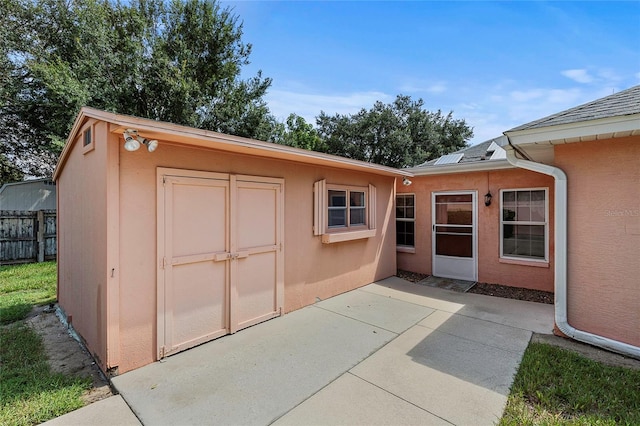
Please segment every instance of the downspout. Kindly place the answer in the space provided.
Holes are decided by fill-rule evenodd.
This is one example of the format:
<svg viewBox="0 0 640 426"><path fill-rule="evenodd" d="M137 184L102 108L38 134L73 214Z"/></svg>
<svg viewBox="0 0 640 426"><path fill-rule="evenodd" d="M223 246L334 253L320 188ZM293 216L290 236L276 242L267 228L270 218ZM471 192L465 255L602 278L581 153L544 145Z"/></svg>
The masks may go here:
<svg viewBox="0 0 640 426"><path fill-rule="evenodd" d="M516 151L522 154L521 150L512 145L509 136L505 134L509 145L505 147L508 162L516 167L544 174L553 177L555 181L555 191L554 204L555 208L554 221L555 265L554 272L555 294L555 323L559 330L567 336L573 339L632 357L640 358L640 348L629 344L577 329L568 323L567 273L567 176L560 168L528 160L521 159L516 156Z"/></svg>

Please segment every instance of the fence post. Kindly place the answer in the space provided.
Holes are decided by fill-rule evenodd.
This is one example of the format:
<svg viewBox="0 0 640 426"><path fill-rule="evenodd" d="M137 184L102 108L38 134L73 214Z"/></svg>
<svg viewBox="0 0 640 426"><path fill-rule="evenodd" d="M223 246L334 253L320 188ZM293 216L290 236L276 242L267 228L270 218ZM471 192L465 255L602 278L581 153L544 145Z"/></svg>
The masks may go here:
<svg viewBox="0 0 640 426"><path fill-rule="evenodd" d="M45 229L44 210L38 210L37 213L37 248L38 246L37 262L44 262L45 258Z"/></svg>

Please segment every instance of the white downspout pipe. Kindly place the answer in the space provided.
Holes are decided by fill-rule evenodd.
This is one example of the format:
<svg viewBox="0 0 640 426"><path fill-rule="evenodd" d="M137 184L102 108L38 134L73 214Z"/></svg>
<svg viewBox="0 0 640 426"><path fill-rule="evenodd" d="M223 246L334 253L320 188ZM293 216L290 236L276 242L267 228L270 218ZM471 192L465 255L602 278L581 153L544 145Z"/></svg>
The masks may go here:
<svg viewBox="0 0 640 426"><path fill-rule="evenodd" d="M568 323L567 308L567 189L567 178L565 173L557 167L517 158L515 150L507 135L508 144L505 148L508 162L517 167L551 176L555 179L554 218L555 266L554 271L555 293L555 323L559 330L570 338L635 358L640 358L640 348L635 346L574 328Z"/></svg>

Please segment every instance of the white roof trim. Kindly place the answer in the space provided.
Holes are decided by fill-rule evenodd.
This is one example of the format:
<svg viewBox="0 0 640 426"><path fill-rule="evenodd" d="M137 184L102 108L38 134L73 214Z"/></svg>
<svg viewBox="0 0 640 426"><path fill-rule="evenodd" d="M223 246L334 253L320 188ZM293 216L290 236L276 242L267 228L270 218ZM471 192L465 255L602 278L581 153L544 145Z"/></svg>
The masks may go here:
<svg viewBox="0 0 640 426"><path fill-rule="evenodd" d="M431 166L403 169L410 172L415 176L433 175L459 173L480 171L484 171L515 168L505 159L501 159L497 160L486 160L464 163L448 164L436 166Z"/></svg>
<svg viewBox="0 0 640 426"><path fill-rule="evenodd" d="M615 137L622 137L640 135L640 114L632 114L634 115L619 116L552 126L504 132L509 138L512 144L516 145L527 144L559 144L602 139L609 139Z"/></svg>

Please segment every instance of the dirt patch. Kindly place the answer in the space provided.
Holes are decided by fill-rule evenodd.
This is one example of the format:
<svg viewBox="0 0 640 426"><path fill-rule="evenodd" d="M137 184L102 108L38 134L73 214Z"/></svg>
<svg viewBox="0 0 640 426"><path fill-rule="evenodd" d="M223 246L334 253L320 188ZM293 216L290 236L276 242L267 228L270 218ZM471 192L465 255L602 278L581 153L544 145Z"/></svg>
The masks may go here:
<svg viewBox="0 0 640 426"><path fill-rule="evenodd" d="M554 304L554 294L550 292L541 291L494 284L481 283L477 283L467 292L470 293L479 294L512 299L549 304Z"/></svg>
<svg viewBox="0 0 640 426"><path fill-rule="evenodd" d="M411 282L415 283L423 280L430 276L429 275L417 273L401 270L397 270L397 272L396 276L405 280Z"/></svg>
<svg viewBox="0 0 640 426"><path fill-rule="evenodd" d="M46 353L52 370L67 375L82 377L90 377L93 384L92 388L85 392L82 398L87 405L113 395L108 383L90 355L68 332L66 328L56 315L55 310L47 307L35 307L25 322L42 337Z"/></svg>

